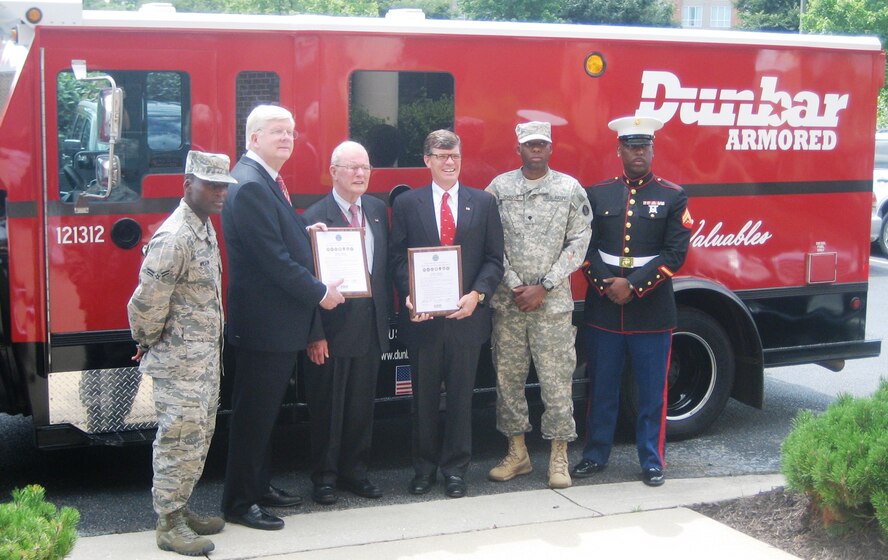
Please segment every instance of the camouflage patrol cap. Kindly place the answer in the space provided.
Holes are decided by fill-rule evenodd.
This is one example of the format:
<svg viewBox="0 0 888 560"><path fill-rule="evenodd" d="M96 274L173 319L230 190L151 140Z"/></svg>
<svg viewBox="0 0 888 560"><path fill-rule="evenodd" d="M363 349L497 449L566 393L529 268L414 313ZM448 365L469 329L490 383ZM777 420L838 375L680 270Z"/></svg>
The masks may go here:
<svg viewBox="0 0 888 560"><path fill-rule="evenodd" d="M521 123L516 126L516 134L520 144L535 140L542 140L551 143L551 124L547 122L535 121L525 123Z"/></svg>
<svg viewBox="0 0 888 560"><path fill-rule="evenodd" d="M191 174L204 181L210 182L236 184L238 181L230 175L229 171L230 167L230 160L228 156L224 154L216 154L197 151L192 150L188 152L186 161L185 174Z"/></svg>

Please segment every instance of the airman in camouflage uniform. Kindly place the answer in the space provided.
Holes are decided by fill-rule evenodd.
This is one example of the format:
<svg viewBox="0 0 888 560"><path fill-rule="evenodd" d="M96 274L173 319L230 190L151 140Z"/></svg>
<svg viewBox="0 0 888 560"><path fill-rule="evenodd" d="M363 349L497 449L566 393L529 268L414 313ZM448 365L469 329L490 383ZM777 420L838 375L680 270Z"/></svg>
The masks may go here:
<svg viewBox="0 0 888 560"><path fill-rule="evenodd" d="M575 343L576 330L571 321L574 306L569 277L582 263L590 238L591 211L584 190L574 178L550 169L547 164L552 151L551 124L543 122L530 122L517 125L518 153L523 161L523 168L498 175L486 189L497 198L505 236L505 276L491 302L494 311L492 344L494 365L497 373L497 429L509 438L509 454L488 474L491 480L504 481L533 471L524 442L524 434L532 429L524 389L532 358L541 386L541 395L545 407L541 427L543 438L553 440L548 474L550 488L565 488L571 485L567 467L567 443L576 439L571 380L576 366Z"/></svg>
<svg viewBox="0 0 888 560"><path fill-rule="evenodd" d="M225 523L220 517L201 517L187 509L187 502L201 474L214 430L219 388L223 318L221 294L221 263L216 233L208 214L220 212L230 183L237 183L229 174L228 156L190 151L187 156L183 198L178 207L161 226L147 245L137 287L127 307L132 336L139 346L133 360L140 361L140 371L153 377L153 392L158 427L153 449L153 505L158 517L156 537L159 548L191 556L205 554L215 547L210 540L201 536L221 531Z"/></svg>

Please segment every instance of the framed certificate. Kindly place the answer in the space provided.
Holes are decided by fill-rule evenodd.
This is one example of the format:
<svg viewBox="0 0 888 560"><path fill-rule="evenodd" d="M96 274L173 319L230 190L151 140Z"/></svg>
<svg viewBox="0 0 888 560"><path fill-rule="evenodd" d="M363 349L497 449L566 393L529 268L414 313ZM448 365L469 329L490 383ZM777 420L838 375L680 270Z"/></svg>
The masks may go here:
<svg viewBox="0 0 888 560"><path fill-rule="evenodd" d="M343 282L338 289L346 299L372 296L366 253L363 228L329 228L325 231L311 231L312 247L317 276L324 284L343 278Z"/></svg>
<svg viewBox="0 0 888 560"><path fill-rule="evenodd" d="M458 303L462 293L461 246L444 246L446 247L408 248L408 268L410 288L410 297L414 307L413 314L427 313L433 316L447 315L458 310Z"/></svg>

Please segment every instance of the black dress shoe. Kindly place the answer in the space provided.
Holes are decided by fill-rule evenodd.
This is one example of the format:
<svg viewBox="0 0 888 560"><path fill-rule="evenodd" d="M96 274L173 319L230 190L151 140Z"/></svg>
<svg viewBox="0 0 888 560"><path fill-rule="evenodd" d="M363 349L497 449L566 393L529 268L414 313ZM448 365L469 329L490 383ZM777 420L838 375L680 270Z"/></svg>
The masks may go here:
<svg viewBox="0 0 888 560"><path fill-rule="evenodd" d="M573 469L571 472L571 476L578 478L587 478L604 470L606 465L603 465L588 459L582 459Z"/></svg>
<svg viewBox="0 0 888 560"><path fill-rule="evenodd" d="M642 472L642 480L646 485L651 486L662 486L665 482L665 477L661 469L657 468L649 468Z"/></svg>
<svg viewBox="0 0 888 560"><path fill-rule="evenodd" d="M381 490L368 479L354 479L345 477L341 477L337 482L338 486L352 493L365 498L372 499L378 499L383 495Z"/></svg>
<svg viewBox="0 0 888 560"><path fill-rule="evenodd" d="M258 505L265 507L276 507L281 508L299 506L304 500L299 496L274 487L270 485L267 493L258 501Z"/></svg>
<svg viewBox="0 0 888 560"><path fill-rule="evenodd" d="M416 475L412 480L408 489L411 494L418 495L428 493L435 482L435 478L431 476L420 475Z"/></svg>
<svg viewBox="0 0 888 560"><path fill-rule="evenodd" d="M452 498L460 498L465 496L467 492L467 486L462 476L454 475L447 475L445 478L445 495Z"/></svg>
<svg viewBox="0 0 888 560"><path fill-rule="evenodd" d="M319 504L326 505L331 505L337 501L337 497L333 485L329 484L316 484L313 489L312 496L313 501Z"/></svg>
<svg viewBox="0 0 888 560"><path fill-rule="evenodd" d="M278 517L271 514L266 511L254 503L244 514L239 515L225 514L224 517L226 522L242 525L250 528L262 530L281 530L284 526L284 521Z"/></svg>

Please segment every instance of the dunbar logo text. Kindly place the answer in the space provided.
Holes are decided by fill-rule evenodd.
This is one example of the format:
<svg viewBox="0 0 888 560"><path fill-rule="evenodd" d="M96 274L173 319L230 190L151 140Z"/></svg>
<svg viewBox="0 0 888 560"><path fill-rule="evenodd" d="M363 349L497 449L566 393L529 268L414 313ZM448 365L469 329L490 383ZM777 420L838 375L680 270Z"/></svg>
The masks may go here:
<svg viewBox="0 0 888 560"><path fill-rule="evenodd" d="M837 143L836 129L840 112L848 107L849 94L829 93L823 95L810 91L801 91L794 94L778 90L778 78L774 76L762 76L757 90L684 87L676 75L666 71L645 71L642 76L642 99L636 112L640 116L652 116L666 123L678 113L681 122L689 125L729 127L725 150L833 150Z"/></svg>

